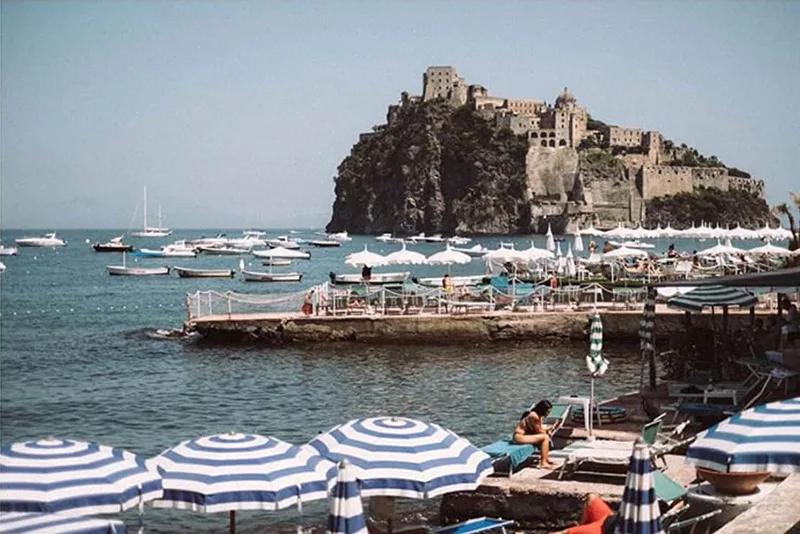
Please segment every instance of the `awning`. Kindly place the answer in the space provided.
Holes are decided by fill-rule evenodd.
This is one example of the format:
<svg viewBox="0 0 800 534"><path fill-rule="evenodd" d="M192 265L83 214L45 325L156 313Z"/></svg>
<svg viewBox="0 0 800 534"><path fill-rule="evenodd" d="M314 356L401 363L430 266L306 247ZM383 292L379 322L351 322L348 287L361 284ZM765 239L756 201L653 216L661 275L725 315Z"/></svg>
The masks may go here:
<svg viewBox="0 0 800 534"><path fill-rule="evenodd" d="M727 287L754 288L764 288L800 290L800 267L794 267L765 272L726 276L663 282L654 284L655 287L682 287L687 286L698 287L712 285L719 285Z"/></svg>

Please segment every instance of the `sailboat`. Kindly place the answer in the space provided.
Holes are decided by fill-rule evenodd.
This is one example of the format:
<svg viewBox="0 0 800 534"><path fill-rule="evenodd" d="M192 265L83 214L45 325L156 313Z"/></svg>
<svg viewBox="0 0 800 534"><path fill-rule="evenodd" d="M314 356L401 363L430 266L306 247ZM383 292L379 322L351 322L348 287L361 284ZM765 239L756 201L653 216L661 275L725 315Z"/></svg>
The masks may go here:
<svg viewBox="0 0 800 534"><path fill-rule="evenodd" d="M147 224L147 190L144 186L144 209L143 207L144 218L143 231L138 231L130 232L130 235L134 237L164 237L169 236L172 232L170 229L161 227L161 207L159 204L158 213L158 227L149 227Z"/></svg>

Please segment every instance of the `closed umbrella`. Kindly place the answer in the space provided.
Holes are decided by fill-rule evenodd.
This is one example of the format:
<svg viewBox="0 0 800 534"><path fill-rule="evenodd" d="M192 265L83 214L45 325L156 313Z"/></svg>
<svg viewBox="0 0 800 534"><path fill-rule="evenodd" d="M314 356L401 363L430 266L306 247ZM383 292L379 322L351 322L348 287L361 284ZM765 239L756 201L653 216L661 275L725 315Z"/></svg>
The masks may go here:
<svg viewBox="0 0 800 534"><path fill-rule="evenodd" d="M391 253L386 256L386 262L388 265L411 264L424 264L428 261L423 254L407 249L404 242L401 249Z"/></svg>
<svg viewBox="0 0 800 534"><path fill-rule="evenodd" d="M359 252L353 253L347 256L345 260L345 264L355 267L378 267L386 264L386 258L379 254L369 251L365 244L364 250Z"/></svg>
<svg viewBox="0 0 800 534"><path fill-rule="evenodd" d="M640 381L640 386L639 391L642 391L644 376L644 367L645 359L647 354L653 356L655 351L653 330L655 317L655 311L656 289L652 287L648 287L645 298L643 314L640 323L639 333L640 343L640 350L642 351ZM650 375L650 386L655 388L655 363L654 358L651 358Z"/></svg>
<svg viewBox="0 0 800 534"><path fill-rule="evenodd" d="M0 512L15 512L58 513L68 515L84 515L118 513L162 496L162 482L154 464L125 450L88 442L49 438L36 441L15 443L0 448Z"/></svg>
<svg viewBox="0 0 800 534"><path fill-rule="evenodd" d="M351 468L344 459L339 465L339 472L336 484L333 490L326 534L367 534L366 520L363 509L358 483Z"/></svg>
<svg viewBox="0 0 800 534"><path fill-rule="evenodd" d="M164 482L164 498L154 503L156 507L194 510L207 513L230 512L230 532L235 533L235 510L278 510L308 501L326 498L335 478L336 466L321 457L308 447L299 447L268 436L253 434L228 433L203 437L183 442L165 451L154 459L163 472Z"/></svg>
<svg viewBox="0 0 800 534"><path fill-rule="evenodd" d="M555 242L553 234L550 223L548 223L548 228L546 234L547 239L546 242L546 247L548 251L553 252L556 250Z"/></svg>
<svg viewBox="0 0 800 534"><path fill-rule="evenodd" d="M127 532L124 522L117 520L88 518L90 517L68 516L57 514L14 512L0 513L0 532L7 534L124 534Z"/></svg>
<svg viewBox="0 0 800 534"><path fill-rule="evenodd" d="M582 237L580 231L579 231L575 233L573 247L575 252L582 252L584 251L584 247Z"/></svg>
<svg viewBox="0 0 800 534"><path fill-rule="evenodd" d="M603 340L603 328L601 319L598 313L595 312L591 319L590 328L590 352L586 359L586 364L591 376L590 405L589 406L590 415L589 422L589 433L592 434L593 423L594 399L594 389L596 377L601 376L607 371L608 365L608 361L602 356ZM599 411L598 413L598 423L600 422Z"/></svg>
<svg viewBox="0 0 800 534"><path fill-rule="evenodd" d="M467 440L436 424L400 417L374 417L349 421L315 437L309 444L323 456L336 462L346 459L360 481L362 495L419 498L429 498L455 491L472 491L478 486L481 480L493 471L490 457Z"/></svg>
<svg viewBox="0 0 800 534"><path fill-rule="evenodd" d="M661 522L659 503L655 493L652 461L648 446L642 439L638 439L634 445L614 532L618 534L663 534L664 532Z"/></svg>
<svg viewBox="0 0 800 534"><path fill-rule="evenodd" d="M796 473L800 472L800 396L790 399L768 403L745 410L700 433L687 451L686 461L695 465L723 472L751 472Z"/></svg>
<svg viewBox="0 0 800 534"><path fill-rule="evenodd" d="M577 275L577 268L575 262L574 256L571 248L568 244L568 251L566 257L566 273L568 277L573 278Z"/></svg>

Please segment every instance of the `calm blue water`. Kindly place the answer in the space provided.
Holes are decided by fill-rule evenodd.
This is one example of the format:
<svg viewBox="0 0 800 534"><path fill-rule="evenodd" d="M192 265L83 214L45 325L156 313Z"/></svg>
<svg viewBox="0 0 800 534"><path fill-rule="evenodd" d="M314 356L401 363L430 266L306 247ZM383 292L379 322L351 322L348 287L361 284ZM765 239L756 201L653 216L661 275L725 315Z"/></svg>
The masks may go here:
<svg viewBox="0 0 800 534"><path fill-rule="evenodd" d="M343 257L369 244L372 251L389 253L399 245L378 243L371 237L359 237L337 249L312 249L312 260L295 264L305 275L301 284L246 284L236 279L180 279L176 277L109 277L104 266L121 263L121 255L95 253L87 242L106 241L121 231L66 231L59 234L69 245L60 249L22 248L18 257L1 257L8 270L0 276L0 438L3 444L49 436L96 441L150 457L183 440L232 430L268 434L300 445L321 431L352 418L384 414L402 415L437 422L482 445L511 432L521 412L535 399L589 391L589 380L582 360L588 345L544 347L534 344L437 347L378 347L350 344L278 348L252 346L212 347L180 341L155 339L152 335L157 328L180 327L185 317L185 293L210 289L257 293L296 292L326 280L328 271L344 271ZM327 502L307 504L300 520L296 511L239 513L238 532L293 532L297 520L313 530L323 530ZM227 515L146 509L147 532L219 532L227 530ZM608 397L634 390L638 384L638 355L634 347L607 345L608 379L598 381L598 396ZM236 267L239 258L209 257L193 259L169 259L169 264L203 267ZM128 239L136 245L152 248L176 239L212 235L216 232L185 231L161 240ZM437 503L409 503L406 517L434 517ZM483 265L475 260L468 266L453 266L452 274L480 274ZM415 276L442 276L442 267L413 268ZM1 237L7 246L16 238L43 233L6 231ZM409 247L429 255L443 248L441 244L422 244ZM488 238L476 241L494 249L501 238ZM502 238L527 249L530 240ZM123 516L134 529L136 518L130 511ZM166 260L139 260L150 265L164 265ZM537 246L544 247L544 237L538 236ZM663 252L671 241L657 244ZM312 238L310 230L296 237Z"/></svg>

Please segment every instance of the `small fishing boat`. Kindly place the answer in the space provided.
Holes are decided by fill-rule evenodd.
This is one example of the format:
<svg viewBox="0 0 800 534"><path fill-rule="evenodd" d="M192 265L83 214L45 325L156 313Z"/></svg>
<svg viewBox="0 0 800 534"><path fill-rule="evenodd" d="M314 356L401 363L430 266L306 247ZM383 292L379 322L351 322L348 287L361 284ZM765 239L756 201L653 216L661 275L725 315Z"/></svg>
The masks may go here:
<svg viewBox="0 0 800 534"><path fill-rule="evenodd" d="M250 253L250 249L231 247L222 247L200 246L199 251L205 255L223 255L227 256L236 255L242 255Z"/></svg>
<svg viewBox="0 0 800 534"><path fill-rule="evenodd" d="M291 259L285 258L273 258L271 259L266 259L262 260L262 265L267 266L287 266L291 264Z"/></svg>
<svg viewBox="0 0 800 534"><path fill-rule="evenodd" d="M245 265L244 260L240 260L239 265L243 280L249 282L300 282L303 276L301 273L293 272L270 272L249 271L245 270Z"/></svg>
<svg viewBox="0 0 800 534"><path fill-rule="evenodd" d="M169 245L160 249L141 249L133 253L138 257L147 258L192 258L196 257L197 253L195 250Z"/></svg>
<svg viewBox="0 0 800 534"><path fill-rule="evenodd" d="M116 276L141 276L164 275L169 275L169 267L128 267L126 263L126 255L123 251L123 264L120 266L107 266L106 269L109 275Z"/></svg>
<svg viewBox="0 0 800 534"><path fill-rule="evenodd" d="M454 287L468 287L482 285L489 277L485 275L474 275L470 276L450 276L451 282ZM416 280L420 285L430 287L443 287L443 281L441 277L431 277L427 278L420 278Z"/></svg>
<svg viewBox="0 0 800 534"><path fill-rule="evenodd" d="M15 242L19 247L61 247L66 246L66 242L62 239L58 238L55 233L48 233L41 237L33 237L16 239Z"/></svg>
<svg viewBox="0 0 800 534"><path fill-rule="evenodd" d="M235 271L231 269L206 269L188 268L177 266L173 266L171 269L177 273L179 277L184 278L231 278L235 275Z"/></svg>
<svg viewBox="0 0 800 534"><path fill-rule="evenodd" d="M18 249L15 247L8 247L1 245L0 246L0 256L16 256L18 253Z"/></svg>
<svg viewBox="0 0 800 534"><path fill-rule="evenodd" d="M316 247L341 247L341 241L330 239L332 240L312 240L308 241L309 244Z"/></svg>
<svg viewBox="0 0 800 534"><path fill-rule="evenodd" d="M371 273L368 283L377 285L395 283L403 283L410 275L409 271L401 272ZM332 284L361 284L365 282L361 273L338 273L330 272L329 277Z"/></svg>
<svg viewBox="0 0 800 534"><path fill-rule="evenodd" d="M95 252L131 252L134 250L134 246L129 244L125 244L122 242L123 236L113 237L109 242L103 243L94 243L92 246Z"/></svg>

